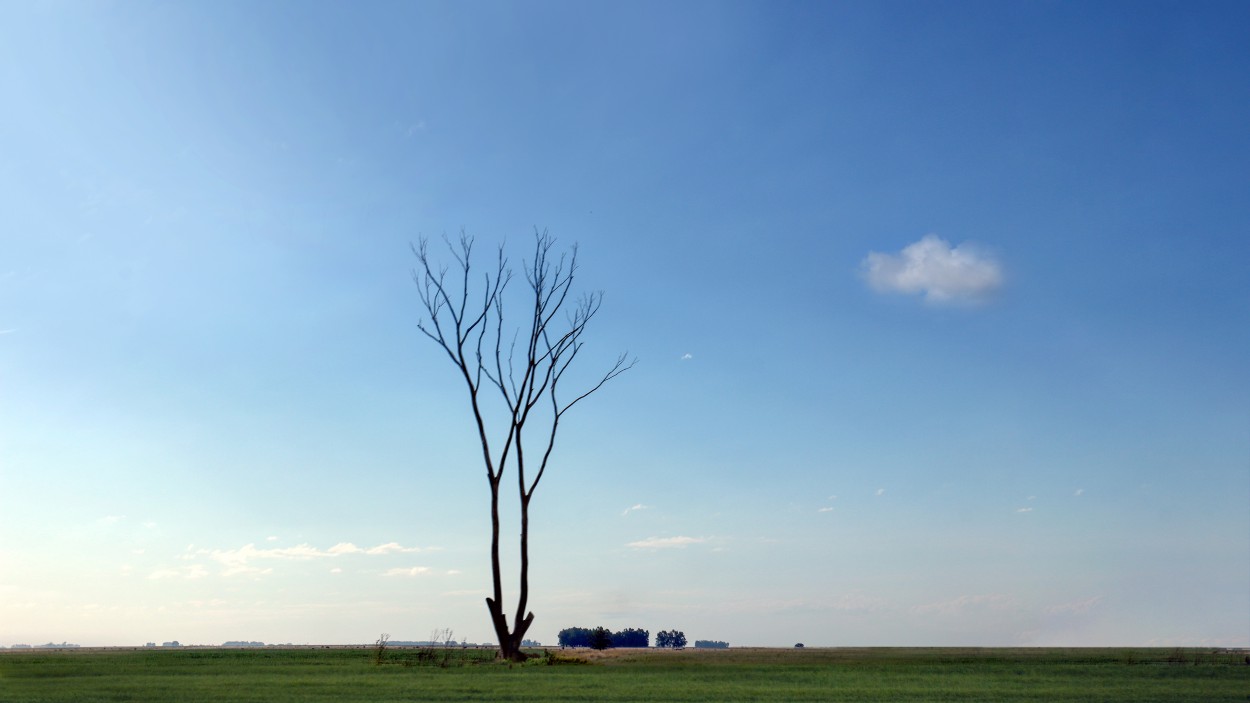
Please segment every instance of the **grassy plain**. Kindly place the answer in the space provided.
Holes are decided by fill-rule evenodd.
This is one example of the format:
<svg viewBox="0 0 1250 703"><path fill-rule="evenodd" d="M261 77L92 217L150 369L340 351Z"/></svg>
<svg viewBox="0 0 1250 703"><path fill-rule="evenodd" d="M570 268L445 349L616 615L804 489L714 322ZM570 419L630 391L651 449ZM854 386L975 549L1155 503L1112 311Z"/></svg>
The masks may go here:
<svg viewBox="0 0 1250 703"><path fill-rule="evenodd" d="M541 701L1078 701L1187 702L1250 701L1250 669L1243 652L1160 649L979 649L848 648L691 650L677 651L633 650L559 652L514 667L489 660L490 652L388 649L380 665L372 649L322 648L205 649L167 650L29 650L0 652L0 703L96 703L124 701L252 702Z"/></svg>

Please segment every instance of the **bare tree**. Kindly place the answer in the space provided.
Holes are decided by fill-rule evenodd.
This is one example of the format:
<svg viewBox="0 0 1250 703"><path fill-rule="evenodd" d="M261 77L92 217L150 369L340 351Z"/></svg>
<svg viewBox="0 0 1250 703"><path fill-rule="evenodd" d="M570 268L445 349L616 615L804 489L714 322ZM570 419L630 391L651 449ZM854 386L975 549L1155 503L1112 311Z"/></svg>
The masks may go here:
<svg viewBox="0 0 1250 703"><path fill-rule="evenodd" d="M462 232L457 245L444 238L457 266L453 269L432 263L426 238L413 247L419 265L412 273L428 317L419 321L419 330L440 346L455 365L467 388L490 488L492 596L485 599L499 643L499 657L515 661L526 659L520 645L535 616L528 610L528 537L530 501L550 461L561 419L568 410L636 363L623 353L607 371L570 394L560 384L581 349L583 332L602 304L602 292L569 299L577 267L577 248L553 257L554 240L546 231L536 232L533 258L522 265L528 289L523 292L523 306L512 325L505 325L505 294L513 276L502 245L494 263L478 279L471 264L474 239ZM520 508L519 595L511 630L503 607L503 588L500 561L500 488L506 469L515 470ZM494 407L499 417L488 420Z"/></svg>

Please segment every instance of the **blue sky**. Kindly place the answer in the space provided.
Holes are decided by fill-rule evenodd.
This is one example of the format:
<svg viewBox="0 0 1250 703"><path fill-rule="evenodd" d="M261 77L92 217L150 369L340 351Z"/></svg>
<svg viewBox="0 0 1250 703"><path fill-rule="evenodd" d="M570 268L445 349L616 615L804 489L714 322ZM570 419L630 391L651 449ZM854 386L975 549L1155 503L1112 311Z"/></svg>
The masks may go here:
<svg viewBox="0 0 1250 703"><path fill-rule="evenodd" d="M537 226L580 248L579 288L606 292L581 361L590 375L628 349L639 365L571 413L533 509L533 638L550 642L563 626L641 627L748 645L1246 645L1250 626L1250 181L1250 54L1245 3L456 3L8 2L0 16L0 643L341 642L423 638L443 627L470 641L489 641L486 486L464 394L444 356L421 335L410 242L466 229L487 249L505 241L519 259Z"/></svg>

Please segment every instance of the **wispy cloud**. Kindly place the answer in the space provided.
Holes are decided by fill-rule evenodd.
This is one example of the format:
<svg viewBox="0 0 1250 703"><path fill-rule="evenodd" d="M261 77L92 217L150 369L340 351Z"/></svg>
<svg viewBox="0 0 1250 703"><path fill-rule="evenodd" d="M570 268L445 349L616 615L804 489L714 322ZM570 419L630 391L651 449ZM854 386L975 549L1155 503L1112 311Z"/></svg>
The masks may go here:
<svg viewBox="0 0 1250 703"><path fill-rule="evenodd" d="M684 361L688 360L692 360L693 358L692 354L688 353L684 353L680 358Z"/></svg>
<svg viewBox="0 0 1250 703"><path fill-rule="evenodd" d="M6 329L0 329L0 335L12 334L18 331L18 328L10 328Z"/></svg>
<svg viewBox="0 0 1250 703"><path fill-rule="evenodd" d="M1083 488L1079 488L1075 490L1074 495L1078 497L1084 494L1084 490Z"/></svg>
<svg viewBox="0 0 1250 703"><path fill-rule="evenodd" d="M646 510L649 506L640 503L632 506L628 508L622 512L622 516L625 516L632 512L637 511Z"/></svg>
<svg viewBox="0 0 1250 703"><path fill-rule="evenodd" d="M875 492L876 497L877 496L881 496L885 494L886 490L885 488L878 488Z"/></svg>
<svg viewBox="0 0 1250 703"><path fill-rule="evenodd" d="M403 553L416 553L424 550L418 547L405 547L395 542L387 543L369 548L363 548L349 542L341 542L323 550L305 543L290 547L260 548L251 543L236 549L203 549L193 550L189 547L182 559L193 559L203 556L223 566L222 574L228 576L245 573L264 573L269 570L252 565L254 562L275 561L301 561L340 557L346 555L361 554L374 556Z"/></svg>
<svg viewBox="0 0 1250 703"><path fill-rule="evenodd" d="M1086 613L1098 606L1103 600L1103 596L1096 596L1085 599L1053 605L1046 608L1043 612L1048 615L1077 615Z"/></svg>
<svg viewBox="0 0 1250 703"><path fill-rule="evenodd" d="M704 543L708 540L702 537L676 536L663 538L655 537L629 543L626 546L637 549L650 549L683 548L690 545Z"/></svg>
<svg viewBox="0 0 1250 703"><path fill-rule="evenodd" d="M1014 598L1000 594L984 594L982 595L969 595L961 596L952 600L915 606L910 609L916 614L932 614L949 615L962 613L971 610L1004 610L1015 608L1018 604Z"/></svg>
<svg viewBox="0 0 1250 703"><path fill-rule="evenodd" d="M188 580L201 578L208 575L208 569L201 564L192 564L186 566L170 568L158 569L150 573L148 578L154 580L176 578L188 579Z"/></svg>
<svg viewBox="0 0 1250 703"><path fill-rule="evenodd" d="M822 507L818 509L818 512L824 513L833 511L833 507Z"/></svg>
<svg viewBox="0 0 1250 703"><path fill-rule="evenodd" d="M885 293L922 294L927 302L937 304L984 301L1001 287L1005 278L1001 266L993 257L968 244L953 247L946 241L932 233L903 248L898 254L870 252L860 265L861 274L874 290Z"/></svg>
<svg viewBox="0 0 1250 703"><path fill-rule="evenodd" d="M367 555L379 555L395 553L417 553L425 550L419 547L406 547L394 542L384 544L364 550Z"/></svg>
<svg viewBox="0 0 1250 703"><path fill-rule="evenodd" d="M402 576L413 577L427 573L431 570L427 567L411 567L409 568L393 568L384 573L388 576Z"/></svg>
<svg viewBox="0 0 1250 703"><path fill-rule="evenodd" d="M1015 510L1016 513L1028 513L1034 510L1032 507L1022 507Z"/></svg>

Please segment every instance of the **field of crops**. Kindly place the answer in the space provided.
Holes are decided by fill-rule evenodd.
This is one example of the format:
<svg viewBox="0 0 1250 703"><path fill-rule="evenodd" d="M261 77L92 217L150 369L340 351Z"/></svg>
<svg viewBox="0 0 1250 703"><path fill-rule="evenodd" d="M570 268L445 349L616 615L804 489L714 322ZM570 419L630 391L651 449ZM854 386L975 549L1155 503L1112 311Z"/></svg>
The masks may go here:
<svg viewBox="0 0 1250 703"><path fill-rule="evenodd" d="M488 650L389 649L380 653L370 648L208 649L9 651L0 654L0 703L85 703L123 701L269 702L512 701L1064 701L1203 702L1250 700L1250 669L1243 651L1152 649L934 649L884 648L789 649L549 651L520 666L494 662Z"/></svg>

